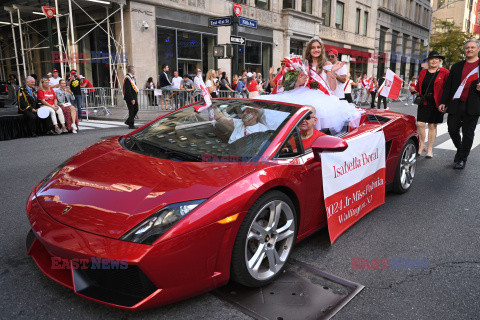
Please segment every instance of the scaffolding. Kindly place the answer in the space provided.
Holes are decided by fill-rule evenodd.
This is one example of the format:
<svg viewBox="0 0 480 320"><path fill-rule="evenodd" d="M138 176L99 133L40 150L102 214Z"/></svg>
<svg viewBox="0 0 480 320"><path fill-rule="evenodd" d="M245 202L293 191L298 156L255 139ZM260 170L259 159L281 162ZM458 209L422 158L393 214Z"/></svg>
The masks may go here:
<svg viewBox="0 0 480 320"><path fill-rule="evenodd" d="M127 0L110 0L103 5L97 4L105 9L105 17L99 22L81 6L81 0L68 0L68 12L59 13L59 0L55 0L55 13L57 42L52 46L58 50L60 69L60 76L65 79L68 70L77 69L79 60L76 48L81 40L97 28L107 34L108 46L109 76L110 87L114 87L114 83L121 83L119 74L126 75L125 48L125 42L123 13ZM10 57L10 44L6 41L0 42L0 78L6 79L8 62L14 59L20 86L26 77L35 71L33 51L50 48L48 38L33 27L34 22L49 19L45 16L37 19L26 20L22 19L22 13L30 13L41 10L37 7L13 5L3 7L9 13L11 31L13 40L13 49L14 55ZM75 28L74 13L85 15L93 24L90 30L80 37L75 38ZM111 18L118 12L120 16L120 36L118 41L111 26ZM35 45L32 45L32 36L39 38ZM115 56L112 55L112 47L115 47ZM63 59L65 52L70 59ZM62 17L66 18L62 28ZM101 24L107 23L106 30ZM53 59L53 51L48 56Z"/></svg>

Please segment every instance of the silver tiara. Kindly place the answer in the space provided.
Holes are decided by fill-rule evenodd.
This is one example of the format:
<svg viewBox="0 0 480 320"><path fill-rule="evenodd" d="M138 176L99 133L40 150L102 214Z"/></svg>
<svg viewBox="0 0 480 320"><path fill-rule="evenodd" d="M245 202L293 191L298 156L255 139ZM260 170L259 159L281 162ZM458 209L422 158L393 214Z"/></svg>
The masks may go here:
<svg viewBox="0 0 480 320"><path fill-rule="evenodd" d="M323 46L323 41L317 36L315 36L309 40L309 43L316 42L318 42L322 44Z"/></svg>

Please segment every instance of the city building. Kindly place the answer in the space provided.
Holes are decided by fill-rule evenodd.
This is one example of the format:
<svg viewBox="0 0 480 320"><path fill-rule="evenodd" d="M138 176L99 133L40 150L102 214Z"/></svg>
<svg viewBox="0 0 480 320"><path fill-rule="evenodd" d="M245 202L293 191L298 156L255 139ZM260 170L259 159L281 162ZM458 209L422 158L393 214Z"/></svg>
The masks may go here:
<svg viewBox="0 0 480 320"><path fill-rule="evenodd" d="M478 0L431 0L431 4L433 11L433 20L437 19L442 20L450 21L455 23L455 25L461 28L463 32L473 33L474 27L476 20L476 11ZM432 33L441 32L441 30L435 30L434 25L433 25Z"/></svg>
<svg viewBox="0 0 480 320"><path fill-rule="evenodd" d="M215 46L229 44L233 29L232 25L209 27L209 20L233 16L233 0L227 0L74 0L57 0L58 15L52 19L53 49L48 46L46 17L35 16L34 11L42 11L36 0L7 0L4 11L0 11L0 47L5 49L0 60L0 78L11 73L44 75L53 68L60 68L63 74L73 68L77 69L97 86L118 86L127 64L135 64L137 71L136 77L141 86L148 77L158 79L162 65L170 65L170 76L175 69L181 74L194 74L196 69L201 69L205 75L208 70L220 68L232 76L232 59L214 57ZM238 46L238 70L259 71L266 77L271 66L279 67L283 56L302 55L309 40L314 36L322 38L327 50L335 47L353 76L361 74L382 74L388 66L404 78L416 73L420 64L420 45L428 40L431 8L427 0L238 0L242 5L241 17L255 21L256 25L238 26L238 35L246 39L246 43ZM12 45L14 33L16 41L16 50ZM66 59L54 59L62 54ZM51 56L50 50L57 52Z"/></svg>
<svg viewBox="0 0 480 320"><path fill-rule="evenodd" d="M427 56L426 47L428 44L432 18L432 10L429 0L379 0L376 24L375 50L378 54L379 59L374 65L374 73L380 77L389 68L406 81L420 72L423 59Z"/></svg>

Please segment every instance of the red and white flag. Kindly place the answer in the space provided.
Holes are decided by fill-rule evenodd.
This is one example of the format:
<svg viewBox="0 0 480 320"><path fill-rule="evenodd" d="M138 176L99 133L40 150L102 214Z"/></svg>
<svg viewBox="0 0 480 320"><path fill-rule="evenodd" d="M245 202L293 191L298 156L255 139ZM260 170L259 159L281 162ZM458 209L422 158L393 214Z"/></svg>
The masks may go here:
<svg viewBox="0 0 480 320"><path fill-rule="evenodd" d="M55 14L55 7L49 6L42 6L42 12L49 18L53 18Z"/></svg>
<svg viewBox="0 0 480 320"><path fill-rule="evenodd" d="M211 107L212 103L210 94L207 89L205 84L202 79L200 84L201 92L203 98L205 103L202 105L198 105L194 106L194 110L198 113L202 112L202 111L207 109Z"/></svg>
<svg viewBox="0 0 480 320"><path fill-rule="evenodd" d="M383 131L379 131L362 135L352 140L348 140L348 148L342 152L322 152L321 157L323 187L328 227L331 243L335 241L342 233L368 213L385 202L385 137Z"/></svg>
<svg viewBox="0 0 480 320"><path fill-rule="evenodd" d="M398 99L402 86L403 80L392 71L389 68L386 73L385 81L382 85L379 90L379 95L395 100Z"/></svg>

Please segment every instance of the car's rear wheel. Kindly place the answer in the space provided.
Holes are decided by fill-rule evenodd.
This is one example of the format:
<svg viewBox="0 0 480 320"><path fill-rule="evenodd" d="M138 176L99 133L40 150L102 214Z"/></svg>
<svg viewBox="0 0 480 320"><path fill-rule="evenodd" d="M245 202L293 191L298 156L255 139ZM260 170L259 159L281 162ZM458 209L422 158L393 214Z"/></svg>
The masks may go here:
<svg viewBox="0 0 480 320"><path fill-rule="evenodd" d="M234 247L232 254L231 277L235 281L246 286L253 287L262 286L269 283L279 276L285 267L288 258L294 246L297 230L297 217L294 206L290 198L283 193L278 191L271 191L261 196L252 206L246 216L238 232Z"/></svg>
<svg viewBox="0 0 480 320"><path fill-rule="evenodd" d="M413 183L414 177L415 177L417 149L416 145L411 138L405 145L402 150L401 156L398 163L394 180L393 189L395 193L404 193L408 191Z"/></svg>

